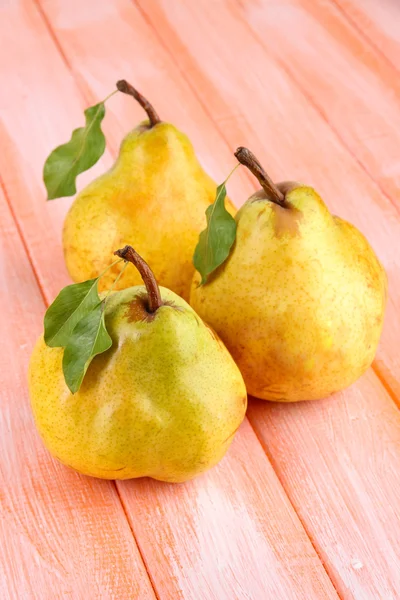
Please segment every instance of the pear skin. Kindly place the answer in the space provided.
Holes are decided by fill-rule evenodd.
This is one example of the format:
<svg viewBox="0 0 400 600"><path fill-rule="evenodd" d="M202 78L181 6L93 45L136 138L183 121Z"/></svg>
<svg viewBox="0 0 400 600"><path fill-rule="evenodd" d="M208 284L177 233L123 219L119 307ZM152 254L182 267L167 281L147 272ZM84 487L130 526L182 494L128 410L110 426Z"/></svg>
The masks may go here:
<svg viewBox="0 0 400 600"><path fill-rule="evenodd" d="M322 200L313 188L295 183L277 184L284 201L283 206L271 199L270 193L262 190L251 197L236 214L237 228L236 243L228 259L210 278L209 282L199 288L200 276L195 273L191 293L191 304L198 314L215 329L227 346L241 371L249 394L267 400L288 402L319 399L345 388L358 379L370 365L375 355L382 329L387 290L387 278L383 268L365 237L352 225L330 213Z"/></svg>
<svg viewBox="0 0 400 600"><path fill-rule="evenodd" d="M62 369L63 349L46 347L42 336L36 343L29 366L29 385L31 402L36 424L43 441L52 454L65 464L84 474L106 479L125 479L146 476L169 482L180 482L190 479L212 467L223 457L244 417L247 404L246 389L240 372L221 340L196 314L188 304L171 291L161 287L162 306L154 313L148 313L145 287L139 286L111 293L105 309L105 322L113 343L110 350L93 358L78 393L72 395L64 380Z"/></svg>
<svg viewBox="0 0 400 600"><path fill-rule="evenodd" d="M155 120L153 124L146 120L126 136L122 143L117 161L109 171L95 180L80 192L67 214L63 231L63 245L66 264L73 281L78 282L97 277L112 261L114 248L131 243L151 266L158 282L188 300L193 273L192 256L199 234L206 226L205 210L215 199L217 184L208 176L199 163L189 139L171 124ZM142 283L135 269L128 269L120 279L116 289L121 289ZM108 272L101 281L101 289L107 289L122 266L118 265ZM233 216L236 210L228 200L228 209Z"/></svg>

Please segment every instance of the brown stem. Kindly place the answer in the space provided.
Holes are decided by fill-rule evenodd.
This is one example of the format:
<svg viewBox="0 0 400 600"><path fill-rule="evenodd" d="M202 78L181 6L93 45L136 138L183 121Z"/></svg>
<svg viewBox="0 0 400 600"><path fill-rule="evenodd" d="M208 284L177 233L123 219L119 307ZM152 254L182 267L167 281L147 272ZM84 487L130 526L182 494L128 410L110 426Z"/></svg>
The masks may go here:
<svg viewBox="0 0 400 600"><path fill-rule="evenodd" d="M153 127L161 122L161 121L157 113L153 107L144 96L143 96L130 84L125 80L119 80L116 84L117 89L121 92L132 96L142 107L146 112L149 118L150 123L150 127Z"/></svg>
<svg viewBox="0 0 400 600"><path fill-rule="evenodd" d="M263 189L266 193L271 201L283 207L286 206L284 195L273 182L269 176L265 171L257 159L251 151L244 147L239 147L234 154L240 163L248 168L251 172L258 180Z"/></svg>
<svg viewBox="0 0 400 600"><path fill-rule="evenodd" d="M148 264L145 261L131 246L127 245L125 247L114 252L114 254L127 261L131 262L138 270L142 278L146 288L148 296L148 308L149 312L153 313L163 305L158 285L154 275Z"/></svg>

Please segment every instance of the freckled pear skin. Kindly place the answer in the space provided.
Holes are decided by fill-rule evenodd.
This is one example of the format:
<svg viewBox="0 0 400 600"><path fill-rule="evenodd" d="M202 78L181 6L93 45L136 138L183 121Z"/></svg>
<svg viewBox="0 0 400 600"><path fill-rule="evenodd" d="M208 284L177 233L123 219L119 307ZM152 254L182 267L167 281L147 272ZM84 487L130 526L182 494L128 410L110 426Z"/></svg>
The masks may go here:
<svg viewBox="0 0 400 600"><path fill-rule="evenodd" d="M194 271L192 256L199 234L206 226L205 209L215 200L216 184L201 167L189 139L171 124L158 121L153 126L147 121L142 123L125 137L122 143L118 159L112 169L92 182L78 195L66 217L63 233L63 243L66 265L73 281L80 282L96 277L112 262L114 249L131 243L151 266L158 282L188 300ZM140 277L134 269L127 269L120 279L116 289L121 289L142 283ZM99 289L108 289L122 266L117 265L102 278ZM236 210L228 201L228 210L234 215Z"/></svg>
<svg viewBox="0 0 400 600"><path fill-rule="evenodd" d="M142 285L112 293L106 306L105 321L113 342L110 350L93 358L79 392L72 396L65 383L62 370L63 349L47 347L41 337L34 348L29 369L29 387L35 421L43 441L52 454L65 464L84 474L106 479L125 479L146 476L169 482L180 482L190 479L214 466L224 455L244 417L247 403L245 386L239 370L223 344L212 330L199 318L188 304L171 291L160 287L163 304L153 315L147 313L144 301L146 290Z"/></svg>
<svg viewBox="0 0 400 600"><path fill-rule="evenodd" d="M199 287L200 275L195 274L191 292L191 304L198 314L214 328L224 341L241 370L249 394L267 400L290 402L323 398L350 385L362 375L374 358L382 329L387 289L387 280L385 271L365 238L354 226L330 214L323 201L311 187L291 183L277 185L285 196L285 207L272 202L263 191L257 192L245 203L236 215L237 227L236 243L230 257L212 276L206 285Z"/></svg>

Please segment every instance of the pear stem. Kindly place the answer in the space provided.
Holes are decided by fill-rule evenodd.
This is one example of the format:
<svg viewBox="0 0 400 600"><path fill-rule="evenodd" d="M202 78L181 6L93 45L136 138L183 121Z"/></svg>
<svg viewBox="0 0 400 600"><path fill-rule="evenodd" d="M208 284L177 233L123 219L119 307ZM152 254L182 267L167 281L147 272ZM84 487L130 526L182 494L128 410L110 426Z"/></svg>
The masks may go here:
<svg viewBox="0 0 400 600"><path fill-rule="evenodd" d="M239 147L234 154L238 161L249 169L252 174L257 178L261 186L271 201L283 207L286 206L284 194L277 187L269 176L265 171L253 153L245 147Z"/></svg>
<svg viewBox="0 0 400 600"><path fill-rule="evenodd" d="M131 262L138 270L142 278L146 288L148 296L148 311L152 313L156 312L163 304L158 284L152 271L144 259L130 246L126 245L125 247L114 252L114 254L127 261Z"/></svg>
<svg viewBox="0 0 400 600"><path fill-rule="evenodd" d="M148 116L150 123L150 128L162 122L154 108L146 98L142 95L130 84L125 80L119 80L116 84L117 89L121 92L132 96L142 107L146 112Z"/></svg>

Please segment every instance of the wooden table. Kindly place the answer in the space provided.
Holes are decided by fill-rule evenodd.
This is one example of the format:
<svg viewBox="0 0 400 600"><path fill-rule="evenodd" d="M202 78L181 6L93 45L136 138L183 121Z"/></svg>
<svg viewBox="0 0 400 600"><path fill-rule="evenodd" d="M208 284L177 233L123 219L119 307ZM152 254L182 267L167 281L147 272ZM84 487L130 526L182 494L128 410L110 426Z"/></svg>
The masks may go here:
<svg viewBox="0 0 400 600"><path fill-rule="evenodd" d="M0 599L5 600L179 599L192 600L302 600L327 599L388 600L400 598L400 357L400 200L400 2L392 0L0 0L1 71L0 104L0 273L1 277L0 424ZM251 148L276 180L295 179L315 185L332 210L352 222L367 235L389 273L389 300L384 332L374 366L349 390L321 402L286 405L250 401L248 416L226 458L210 472L187 484L169 485L149 480L109 483L77 475L50 458L34 428L27 391L26 370L33 342L41 331L45 307L68 281L60 241L62 223L71 198L47 203L41 177L43 161L51 149L68 139L73 128L83 124L83 109L108 95L119 77L129 79L150 98L163 119L172 121L189 135L204 166L221 183L235 163L232 152L241 143ZM120 94L108 102L105 124L108 146L101 163L78 181L80 187L111 165L123 135L144 117L139 107ZM231 196L239 206L255 188L255 182L242 168L228 184Z"/></svg>

